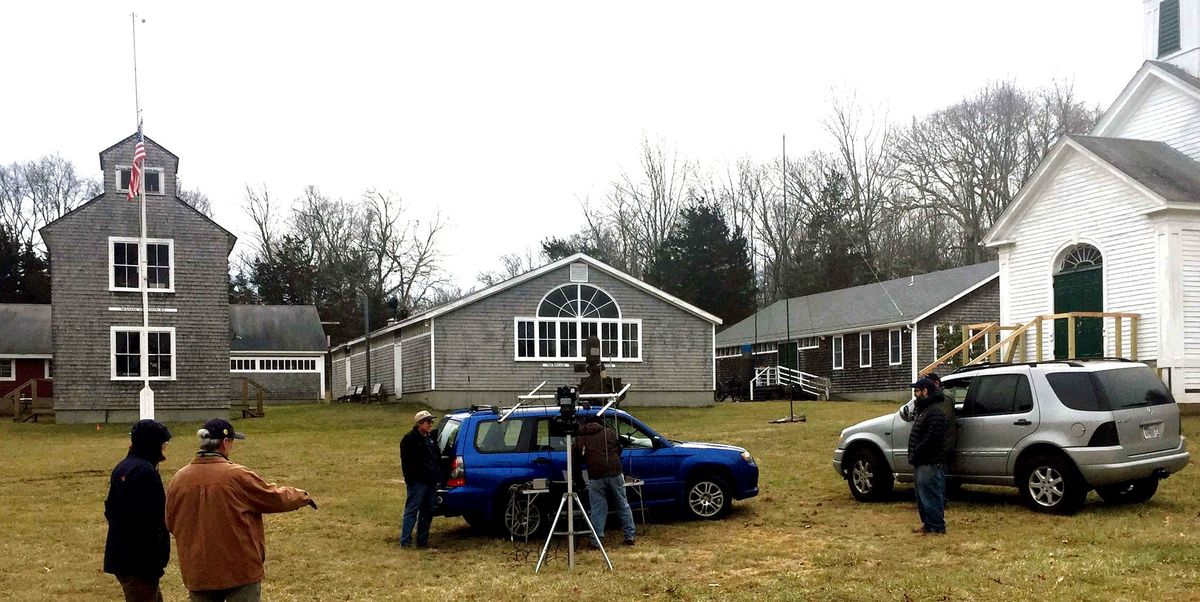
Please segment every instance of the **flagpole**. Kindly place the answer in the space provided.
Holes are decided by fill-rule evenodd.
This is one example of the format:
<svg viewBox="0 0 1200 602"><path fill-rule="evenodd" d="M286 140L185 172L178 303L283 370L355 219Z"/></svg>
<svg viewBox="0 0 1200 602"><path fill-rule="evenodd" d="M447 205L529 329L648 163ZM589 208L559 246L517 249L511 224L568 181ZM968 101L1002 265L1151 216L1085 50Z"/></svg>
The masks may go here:
<svg viewBox="0 0 1200 602"><path fill-rule="evenodd" d="M146 221L146 213L145 168L138 170L138 181L140 197L139 273L141 285L143 326L140 338L140 371L143 378L143 387L139 394L139 414L141 419L154 419L154 394L150 386L150 380L148 360L148 344L149 340L148 323L148 267ZM135 91L135 106L137 114L138 134L142 134L142 124L137 74L136 29L136 14L131 12L131 19L133 46L133 59Z"/></svg>

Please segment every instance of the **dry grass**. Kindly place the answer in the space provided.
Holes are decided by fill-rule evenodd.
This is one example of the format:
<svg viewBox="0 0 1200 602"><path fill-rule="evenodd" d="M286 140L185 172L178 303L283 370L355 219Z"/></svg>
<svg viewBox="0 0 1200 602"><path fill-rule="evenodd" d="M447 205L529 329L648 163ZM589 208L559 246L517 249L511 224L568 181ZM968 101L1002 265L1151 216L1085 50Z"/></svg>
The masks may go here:
<svg viewBox="0 0 1200 602"><path fill-rule="evenodd" d="M234 458L270 480L308 488L322 505L320 511L304 510L268 518L267 600L456 599L460 600L579 599L1012 600L1030 599L1093 600L1200 599L1200 471L1193 467L1167 480L1149 504L1108 508L1093 496L1080 514L1067 518L1036 515L1020 505L1014 489L968 488L948 509L949 536L934 539L909 533L918 520L909 488L900 487L893 502L871 505L856 504L829 464L838 431L847 424L895 409L893 403L799 403L808 423L770 426L766 421L786 414L786 403L723 404L711 409L646 409L635 412L669 437L735 443L750 448L762 469L760 497L737 504L731 517L719 522L656 521L634 547L613 550L616 574L602 571L598 556L586 554L573 574L558 560L537 576L532 571L536 553L470 533L461 519L437 519L434 524L435 554L402 550L395 544L404 494L398 463L398 441L416 407L311 406L271 408L267 419L240 422L250 438L234 449ZM105 528L102 510L109 470L123 456L126 436L117 426L0 425L0 564L0 599L118 599L117 582L100 572ZM193 424L172 424L177 437L162 468L164 481L190 458ZM167 600L186 600L174 559L163 581ZM1200 417L1189 417L1183 427L1194 439L1200 430Z"/></svg>

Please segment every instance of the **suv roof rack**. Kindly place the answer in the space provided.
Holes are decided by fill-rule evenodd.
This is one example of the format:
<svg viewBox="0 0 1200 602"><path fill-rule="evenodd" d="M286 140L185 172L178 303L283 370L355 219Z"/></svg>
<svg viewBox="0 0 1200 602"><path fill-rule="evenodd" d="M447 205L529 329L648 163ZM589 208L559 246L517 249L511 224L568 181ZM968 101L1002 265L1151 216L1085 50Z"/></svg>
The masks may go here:
<svg viewBox="0 0 1200 602"><path fill-rule="evenodd" d="M1131 363L1136 363L1137 360L1121 357L1090 357L1086 358L1074 358L1074 361L1107 361Z"/></svg>
<svg viewBox="0 0 1200 602"><path fill-rule="evenodd" d="M1035 367L1039 365L1050 364L1062 364L1074 367L1082 367L1083 365L1077 359L1045 360L1041 362L1004 362L975 364L957 368L950 374L957 374L989 368L1013 366L1024 366Z"/></svg>

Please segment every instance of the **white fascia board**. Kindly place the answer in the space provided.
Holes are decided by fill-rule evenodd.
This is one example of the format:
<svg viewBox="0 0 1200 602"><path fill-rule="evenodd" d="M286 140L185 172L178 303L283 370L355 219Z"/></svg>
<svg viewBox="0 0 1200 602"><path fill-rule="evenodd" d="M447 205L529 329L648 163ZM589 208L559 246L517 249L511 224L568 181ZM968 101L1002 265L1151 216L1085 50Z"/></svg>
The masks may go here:
<svg viewBox="0 0 1200 602"><path fill-rule="evenodd" d="M801 338L856 334L862 332L882 330L912 325L914 321L908 320L903 321L860 325L832 330L807 333L792 333L792 339L797 340ZM761 335L756 343L773 343L784 342L788 340L786 335L780 335L775 338L765 338ZM732 347L754 343L750 339L732 343L717 343L718 348Z"/></svg>
<svg viewBox="0 0 1200 602"><path fill-rule="evenodd" d="M916 324L928 317L941 310L994 280L998 279L1000 275L998 269L997 272L964 290L948 300L914 319L911 324Z"/></svg>
<svg viewBox="0 0 1200 602"><path fill-rule="evenodd" d="M438 317L536 278L576 261L583 261L605 273L666 302L715 324L724 323L720 318L702 310L583 253L578 253L540 267L462 298L458 300L371 333L371 338L408 326ZM358 337L334 347L333 350L363 342L366 337Z"/></svg>
<svg viewBox="0 0 1200 602"><path fill-rule="evenodd" d="M1033 197L1043 189L1052 179L1052 174L1057 172L1064 159L1064 150L1067 146L1067 137L1063 136L1055 144L1046 155L1032 176L1017 194L981 241L984 246L989 247L998 246L1001 235L1007 235L1013 224L1026 211L1026 207Z"/></svg>
<svg viewBox="0 0 1200 602"><path fill-rule="evenodd" d="M230 356L290 356L321 357L329 353L325 351L301 351L279 350L275 351L251 350L230 350Z"/></svg>
<svg viewBox="0 0 1200 602"><path fill-rule="evenodd" d="M1126 108L1130 105L1144 93L1147 80L1154 76L1157 80L1172 86L1200 101L1200 90L1180 79L1173 74L1148 60L1121 92L1114 102L1098 121L1089 134L1095 136L1103 136L1124 123L1127 112Z"/></svg>

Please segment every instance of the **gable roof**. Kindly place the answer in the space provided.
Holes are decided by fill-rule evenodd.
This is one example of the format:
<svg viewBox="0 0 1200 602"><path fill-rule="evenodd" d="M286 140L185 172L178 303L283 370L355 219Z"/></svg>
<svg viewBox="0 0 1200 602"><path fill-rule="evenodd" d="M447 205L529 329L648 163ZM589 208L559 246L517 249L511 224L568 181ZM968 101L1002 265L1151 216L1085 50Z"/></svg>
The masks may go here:
<svg viewBox="0 0 1200 602"><path fill-rule="evenodd" d="M309 305L296 306L274 305L247 305L231 304L229 325L231 338L230 352L263 351L293 352L298 351L325 352L326 348L326 338L315 306Z"/></svg>
<svg viewBox="0 0 1200 602"><path fill-rule="evenodd" d="M1181 91L1200 100L1200 80L1172 64L1159 61L1146 61L1110 106L1100 118L1089 134L1096 136L1103 136L1122 123L1127 114L1136 103L1131 102L1149 88L1147 83L1162 82L1175 87Z"/></svg>
<svg viewBox="0 0 1200 602"><path fill-rule="evenodd" d="M0 332L5 333L0 339L0 355L52 355L51 334L51 304L25 304L5 303L0 305Z"/></svg>
<svg viewBox="0 0 1200 602"><path fill-rule="evenodd" d="M790 332L791 338L825 335L909 324L920 320L998 277L998 261L983 263L778 301L757 312L757 337L755 319L753 315L717 334L716 347L728 347L748 343L786 340Z"/></svg>
<svg viewBox="0 0 1200 602"><path fill-rule="evenodd" d="M1179 203L1200 203L1200 164L1163 142L1090 136L1067 135L1062 137L1046 155L1033 174L995 222L981 241L985 246L993 247L1011 243L1005 238L1029 207L1033 199L1052 181L1054 176L1073 152L1084 156L1142 193L1164 205Z"/></svg>
<svg viewBox="0 0 1200 602"><path fill-rule="evenodd" d="M369 336L374 337L451 312L576 262L582 262L629 285L685 311L714 324L722 324L722 319L690 304L605 263L582 253L577 253L570 256L548 264L476 292L459 299L416 314L404 320L372 332ZM333 347L333 350L361 343L365 337L359 337Z"/></svg>

